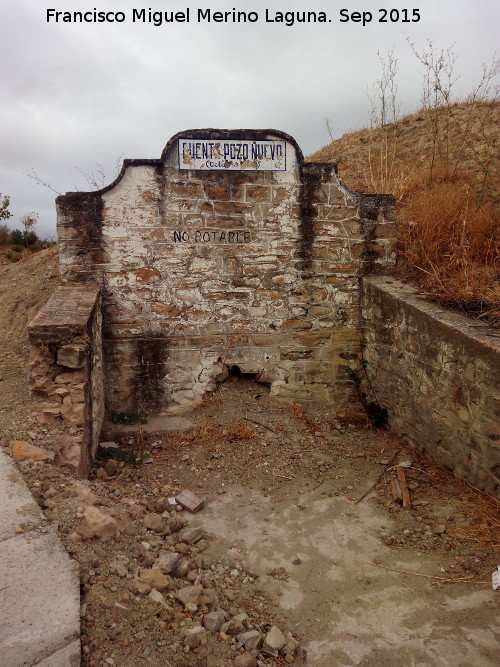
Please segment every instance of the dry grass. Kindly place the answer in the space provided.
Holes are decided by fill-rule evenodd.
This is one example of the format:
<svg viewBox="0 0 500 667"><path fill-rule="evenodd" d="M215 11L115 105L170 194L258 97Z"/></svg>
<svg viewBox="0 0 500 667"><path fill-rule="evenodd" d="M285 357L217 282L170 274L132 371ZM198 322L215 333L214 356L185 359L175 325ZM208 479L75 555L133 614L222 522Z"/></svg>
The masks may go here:
<svg viewBox="0 0 500 667"><path fill-rule="evenodd" d="M418 490L409 492L411 499L428 500L434 508L446 507L450 514L460 519L456 521L446 521L446 532L452 543L454 538L458 540L472 543L481 549L487 550L494 559L500 554L500 500L478 489L462 479L455 477L451 471L439 465L422 450L412 449L408 457L412 460L412 466L403 470L408 482L418 482ZM379 495L386 499L391 497L391 476L386 474L379 487ZM449 543L445 550L451 547Z"/></svg>
<svg viewBox="0 0 500 667"><path fill-rule="evenodd" d="M457 501L457 507L461 514L466 520L466 525L458 525L448 531L450 536L473 542L495 554L500 554L500 500L474 487L464 480L456 477L449 471L436 464L431 458L420 452L414 450L413 455L416 462L414 467L415 471L423 472L427 481L427 496L433 498L437 503L443 494L442 488L452 489Z"/></svg>
<svg viewBox="0 0 500 667"><path fill-rule="evenodd" d="M424 171L429 179L432 164L446 163L452 172L461 170L468 174L475 191L482 197L498 202L500 197L500 165L498 160L500 147L500 103L496 101L470 102L465 102L447 107L415 113L382 127L371 129L367 128L346 134L308 157L308 161L319 162L335 162L338 166L340 175L348 187L356 191L373 192L389 192L398 198L405 194L408 181L419 172Z"/></svg>
<svg viewBox="0 0 500 667"><path fill-rule="evenodd" d="M235 445L241 445L248 441L253 441L257 439L257 435L255 431L236 420L233 420L227 424L223 425L210 421L206 422L187 434L185 433L176 433L168 432L166 433L146 434L149 439L161 441L162 449L174 452L183 448L194 444L209 451L225 451Z"/></svg>
<svg viewBox="0 0 500 667"><path fill-rule="evenodd" d="M311 161L336 161L342 178L352 190L371 192L390 192L397 198L400 222L398 274L412 280L442 303L495 323L500 322L500 224L499 219L500 197L500 104L495 101L475 101L422 111L382 127L353 132L333 142L310 157Z"/></svg>
<svg viewBox="0 0 500 667"><path fill-rule="evenodd" d="M463 172L451 173L439 168L435 173L431 183L414 180L401 202L401 223L399 229L399 261L397 271L399 275L409 278L443 304L461 309L468 314L484 318L493 323L500 323L500 228L497 211L490 201L478 202L467 174Z"/></svg>

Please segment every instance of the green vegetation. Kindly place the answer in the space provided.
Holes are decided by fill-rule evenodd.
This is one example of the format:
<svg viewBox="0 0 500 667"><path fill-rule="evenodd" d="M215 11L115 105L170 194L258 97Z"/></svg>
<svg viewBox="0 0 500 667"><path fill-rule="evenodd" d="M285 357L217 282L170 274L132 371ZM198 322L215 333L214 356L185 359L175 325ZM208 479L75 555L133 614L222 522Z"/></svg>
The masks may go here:
<svg viewBox="0 0 500 667"><path fill-rule="evenodd" d="M98 446L96 454L96 459L105 461L112 459L129 463L135 466L141 463L150 456L150 452L136 449L119 449L116 447L104 447Z"/></svg>
<svg viewBox="0 0 500 667"><path fill-rule="evenodd" d="M12 217L12 215L9 210L10 200L9 196L4 195L3 197L1 193L0 194L0 220L5 219Z"/></svg>
<svg viewBox="0 0 500 667"><path fill-rule="evenodd" d="M0 255L9 261L16 262L22 259L24 255L41 250L53 245L53 241L42 241L38 236L36 232L36 227L38 220L38 214L34 212L29 212L22 217L20 221L23 229L11 229L6 223L0 224ZM6 220L14 216L9 212L10 197L0 195L0 219Z"/></svg>
<svg viewBox="0 0 500 667"><path fill-rule="evenodd" d="M134 412L117 411L112 413L111 414L111 419L113 423L117 424L121 424L132 425L141 423L142 424L147 424L147 415L144 411Z"/></svg>

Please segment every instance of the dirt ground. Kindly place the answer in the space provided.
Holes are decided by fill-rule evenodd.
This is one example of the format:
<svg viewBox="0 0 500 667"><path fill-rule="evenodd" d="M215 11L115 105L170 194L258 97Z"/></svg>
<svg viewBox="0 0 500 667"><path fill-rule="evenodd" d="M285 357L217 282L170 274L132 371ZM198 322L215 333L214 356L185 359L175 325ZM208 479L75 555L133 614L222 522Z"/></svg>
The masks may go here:
<svg viewBox="0 0 500 667"><path fill-rule="evenodd" d="M0 263L0 432L3 438L16 438L23 429L29 430L34 423L30 410L31 400L28 387L27 374L27 363L29 352L29 344L26 326L42 305L44 305L60 280L57 256L57 246L35 254L27 260L16 263Z"/></svg>
<svg viewBox="0 0 500 667"><path fill-rule="evenodd" d="M390 430L370 428L360 411L339 418L332 407L276 402L266 388L245 377L233 375L196 410L180 417L160 416L133 427L108 424L104 439L118 444L112 458L99 460L88 482L78 482L67 473L44 463L23 462L18 465L49 521L56 523L67 550L80 563L83 665L180 667L184 666L283 665L334 667L348 665L423 665L484 666L497 664L499 644L498 608L499 594L491 589L491 572L498 564L498 506L494 500L474 490L401 442ZM32 422L26 372L28 347L24 327L57 282L57 266L53 249L16 265L0 266L0 294L4 316L0 328L0 343L5 353L0 360L0 442L9 453L11 440L20 439L50 447L50 431ZM119 533L106 539L90 536L85 517L89 505L111 517ZM411 500L409 509L393 501L391 487L397 463L403 463ZM186 488L206 501L200 512L176 511L167 501ZM274 651L264 643L275 625L284 643ZM162 568L163 577L152 583L150 577L165 560L175 559L176 569ZM222 627L201 629L220 610ZM192 541L184 526L202 528Z"/></svg>

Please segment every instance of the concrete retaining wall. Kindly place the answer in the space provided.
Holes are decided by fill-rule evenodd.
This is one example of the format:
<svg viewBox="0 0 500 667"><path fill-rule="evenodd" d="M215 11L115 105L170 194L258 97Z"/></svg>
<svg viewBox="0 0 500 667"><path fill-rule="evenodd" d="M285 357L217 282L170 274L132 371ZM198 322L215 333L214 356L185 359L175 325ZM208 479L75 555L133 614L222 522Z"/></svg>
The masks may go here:
<svg viewBox="0 0 500 667"><path fill-rule="evenodd" d="M4 667L25 667L36 665L43 667L78 667L80 663L80 582L78 563L68 556L54 526L48 526L46 519L28 489L16 465L4 452L0 451L0 504L1 510L0 539L0 664Z"/></svg>

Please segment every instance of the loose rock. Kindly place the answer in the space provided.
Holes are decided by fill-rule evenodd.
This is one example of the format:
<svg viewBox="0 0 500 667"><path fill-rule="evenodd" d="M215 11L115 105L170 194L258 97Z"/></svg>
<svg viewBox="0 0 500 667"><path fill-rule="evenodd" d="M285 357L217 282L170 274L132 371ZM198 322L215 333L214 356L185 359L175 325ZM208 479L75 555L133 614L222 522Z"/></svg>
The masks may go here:
<svg viewBox="0 0 500 667"><path fill-rule="evenodd" d="M165 599L161 593L156 589L152 589L148 596L148 598L149 598L155 602L165 605Z"/></svg>
<svg viewBox="0 0 500 667"><path fill-rule="evenodd" d="M437 523L434 525L432 530L434 534L439 535L440 535L446 532L446 524L441 522L442 523Z"/></svg>
<svg viewBox="0 0 500 667"><path fill-rule="evenodd" d="M119 469L119 462L114 459L110 459L104 464L104 468L108 476L115 476Z"/></svg>
<svg viewBox="0 0 500 667"><path fill-rule="evenodd" d="M12 445L12 457L14 461L19 462L26 460L45 461L52 462L56 454L53 453L31 444L26 441L15 441Z"/></svg>
<svg viewBox="0 0 500 667"><path fill-rule="evenodd" d="M79 482L68 489L74 492L77 496L83 500L89 505L95 505L99 503L99 497L93 493L89 486L83 482Z"/></svg>
<svg viewBox="0 0 500 667"><path fill-rule="evenodd" d="M259 664L254 656L247 652L235 657L234 664L235 667L255 667Z"/></svg>
<svg viewBox="0 0 500 667"><path fill-rule="evenodd" d="M256 630L251 630L238 635L238 639L244 646L247 651L253 650L257 648L260 642L262 637L261 633Z"/></svg>
<svg viewBox="0 0 500 667"><path fill-rule="evenodd" d="M160 568L163 574L169 574L173 572L178 566L181 560L181 554L174 552L162 552L155 562L155 567Z"/></svg>
<svg viewBox="0 0 500 667"><path fill-rule="evenodd" d="M188 490L183 490L180 494L175 497L176 502L182 507L190 512L195 513L201 510L204 506L204 501L199 497L195 494Z"/></svg>
<svg viewBox="0 0 500 667"><path fill-rule="evenodd" d="M120 603L116 602L115 603L113 609L114 616L117 617L122 617L127 618L132 614L132 610L126 606Z"/></svg>
<svg viewBox="0 0 500 667"><path fill-rule="evenodd" d="M189 602L193 603L197 605L200 603L200 599L204 588L200 585L194 585L192 586L187 586L181 589L175 593L175 598L185 605Z"/></svg>
<svg viewBox="0 0 500 667"><path fill-rule="evenodd" d="M152 586L146 582L135 579L131 581L129 587L130 591L135 595L147 595L152 590Z"/></svg>
<svg viewBox="0 0 500 667"><path fill-rule="evenodd" d="M220 611L214 611L204 615L203 621L203 625L209 632L214 633L219 631L221 627L225 620L224 612Z"/></svg>
<svg viewBox="0 0 500 667"><path fill-rule="evenodd" d="M109 515L92 506L87 506L83 514L83 518L89 530L92 534L94 536L105 539L111 537L117 537L119 533L118 525L115 519Z"/></svg>
<svg viewBox="0 0 500 667"><path fill-rule="evenodd" d="M144 516L143 523L146 528L154 531L158 533L163 532L164 525L163 520L160 514L154 513L149 513Z"/></svg>
<svg viewBox="0 0 500 667"><path fill-rule="evenodd" d="M187 527L182 529L179 533L179 540L188 544L193 544L201 540L204 536L204 532L203 528L199 527Z"/></svg>
<svg viewBox="0 0 500 667"><path fill-rule="evenodd" d="M277 656L280 649L285 645L286 641L285 637L281 631L277 626L272 626L271 630L268 633L265 638L262 649L264 652L274 656Z"/></svg>
<svg viewBox="0 0 500 667"><path fill-rule="evenodd" d="M207 636L206 629L199 625L187 630L184 645L189 647L193 649L197 647L207 645Z"/></svg>
<svg viewBox="0 0 500 667"><path fill-rule="evenodd" d="M142 582L148 584L159 591L163 591L167 589L175 589L171 578L163 574L159 567L149 569L145 568L141 568L139 576Z"/></svg>

